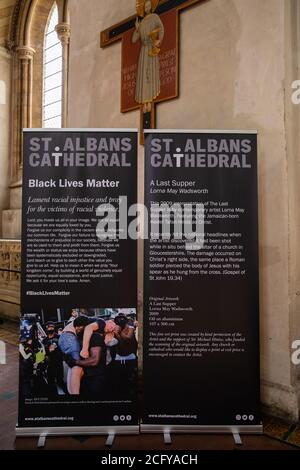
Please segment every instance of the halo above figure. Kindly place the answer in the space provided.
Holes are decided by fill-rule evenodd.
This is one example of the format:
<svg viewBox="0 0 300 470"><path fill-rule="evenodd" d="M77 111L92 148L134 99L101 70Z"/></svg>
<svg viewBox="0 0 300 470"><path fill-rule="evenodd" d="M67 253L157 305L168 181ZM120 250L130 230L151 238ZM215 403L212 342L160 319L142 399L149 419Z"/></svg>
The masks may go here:
<svg viewBox="0 0 300 470"><path fill-rule="evenodd" d="M145 6L146 0L136 0L136 5L137 15L140 17L144 17L145 15ZM156 9L160 1L161 0L151 0L151 10L153 13Z"/></svg>

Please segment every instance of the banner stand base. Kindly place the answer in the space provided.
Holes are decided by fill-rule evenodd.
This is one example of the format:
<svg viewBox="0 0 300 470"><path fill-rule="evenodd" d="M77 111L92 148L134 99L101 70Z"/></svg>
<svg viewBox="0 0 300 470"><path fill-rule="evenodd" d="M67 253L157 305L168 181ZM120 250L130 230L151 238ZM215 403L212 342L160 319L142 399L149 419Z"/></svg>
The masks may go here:
<svg viewBox="0 0 300 470"><path fill-rule="evenodd" d="M39 448L43 448L45 445L47 436L47 432L42 432L39 437L38 440L37 447Z"/></svg>
<svg viewBox="0 0 300 470"><path fill-rule="evenodd" d="M172 443L171 433L169 431L165 430L163 433L164 437L164 443L167 445L173 444ZM233 432L232 431L233 438L236 445L243 445L242 440L239 433Z"/></svg>
<svg viewBox="0 0 300 470"><path fill-rule="evenodd" d="M41 428L22 428L16 427L15 431L16 433L16 437L38 437L37 447L42 449L45 445L47 437L54 436L52 437L66 436L87 435L85 436L100 435L107 435L106 446L112 446L116 435L137 435L140 431L139 426L133 426L111 427L105 426L97 427L89 427L63 427Z"/></svg>
<svg viewBox="0 0 300 470"><path fill-rule="evenodd" d="M155 425L141 424L140 429L141 433L159 433L163 434L165 444L172 444L171 433L184 434L184 433L199 434L232 434L236 445L242 445L241 434L263 434L263 428L262 424L258 425L224 426L213 426L172 425Z"/></svg>
<svg viewBox="0 0 300 470"><path fill-rule="evenodd" d="M164 442L167 446L168 445L172 444L171 432L165 430L163 433L164 438ZM243 445L242 440L239 433L232 432L234 433L232 433L234 441L236 445Z"/></svg>
<svg viewBox="0 0 300 470"><path fill-rule="evenodd" d="M44 433L41 433L38 439L37 447L40 448L41 448L45 447L47 435L48 435L47 432L42 432ZM115 432L112 432L108 434L105 446L110 447L113 445L115 437Z"/></svg>
<svg viewBox="0 0 300 470"><path fill-rule="evenodd" d="M116 433L112 432L108 434L107 439L105 445L105 446L110 447L112 446L115 438L115 434Z"/></svg>

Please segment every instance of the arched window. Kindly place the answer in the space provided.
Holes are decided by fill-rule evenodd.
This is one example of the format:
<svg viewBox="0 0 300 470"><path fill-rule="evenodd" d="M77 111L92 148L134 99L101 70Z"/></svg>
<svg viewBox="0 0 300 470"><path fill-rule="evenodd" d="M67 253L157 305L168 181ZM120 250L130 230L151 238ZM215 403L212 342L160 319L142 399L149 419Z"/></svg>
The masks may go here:
<svg viewBox="0 0 300 470"><path fill-rule="evenodd" d="M48 25L45 32L44 47L44 64L43 71L44 75L43 80L43 128L62 128L62 46L60 41L58 38L55 28L58 23L58 11L56 3L55 3L49 17Z"/></svg>
<svg viewBox="0 0 300 470"><path fill-rule="evenodd" d="M2 80L0 80L0 104L6 104L6 85L4 81Z"/></svg>

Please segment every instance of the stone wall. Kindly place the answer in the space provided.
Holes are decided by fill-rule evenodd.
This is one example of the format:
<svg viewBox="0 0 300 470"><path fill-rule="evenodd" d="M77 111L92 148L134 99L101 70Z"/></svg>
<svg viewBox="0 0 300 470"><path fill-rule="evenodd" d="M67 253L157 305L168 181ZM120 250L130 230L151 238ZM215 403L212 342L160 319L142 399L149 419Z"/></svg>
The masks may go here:
<svg viewBox="0 0 300 470"><path fill-rule="evenodd" d="M0 128L1 132L0 137L0 213L9 206L9 201L8 186L10 179L10 161L9 163L10 155L9 148L10 144L11 104L11 65L12 61L11 57L4 48L0 46ZM2 233L2 220L0 216L0 233Z"/></svg>
<svg viewBox="0 0 300 470"><path fill-rule="evenodd" d="M2 217L0 217L0 232L3 237L13 238L15 234L11 232L11 227L17 227L19 234L21 230L20 223L20 210L16 218L14 210L7 210L10 206L9 192L10 172L10 141L11 119L11 79L12 57L5 49L0 46L0 153L0 213L2 213ZM0 316L11 319L15 321L19 315L20 289L20 242L16 241L0 239Z"/></svg>

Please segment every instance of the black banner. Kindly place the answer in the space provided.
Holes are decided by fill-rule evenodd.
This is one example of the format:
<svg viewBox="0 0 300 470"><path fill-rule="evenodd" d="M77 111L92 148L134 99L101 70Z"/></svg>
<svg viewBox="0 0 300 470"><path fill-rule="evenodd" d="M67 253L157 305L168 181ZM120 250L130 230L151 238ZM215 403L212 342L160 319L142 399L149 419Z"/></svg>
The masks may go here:
<svg viewBox="0 0 300 470"><path fill-rule="evenodd" d="M128 239L126 225L120 223L120 207L128 207L137 202L137 132L122 130L24 130L23 220L22 225L22 277L21 302L19 428L59 428L137 426L138 422L136 390L137 386L137 282L136 278L137 250L136 240Z"/></svg>
<svg viewBox="0 0 300 470"><path fill-rule="evenodd" d="M257 132L213 131L152 131L146 134L145 149L145 205L148 210L149 238L145 243L144 302L144 405L142 427L145 431L166 425L183 430L191 426L206 427L215 426L214 430L260 428L259 350L258 240L257 179Z"/></svg>

